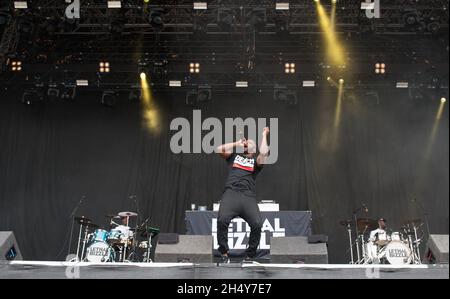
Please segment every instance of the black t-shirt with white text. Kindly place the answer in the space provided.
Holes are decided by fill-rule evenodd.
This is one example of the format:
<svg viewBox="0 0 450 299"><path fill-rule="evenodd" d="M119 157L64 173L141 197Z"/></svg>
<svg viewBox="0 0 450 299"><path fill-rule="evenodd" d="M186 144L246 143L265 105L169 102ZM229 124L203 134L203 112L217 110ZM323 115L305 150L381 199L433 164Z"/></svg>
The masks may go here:
<svg viewBox="0 0 450 299"><path fill-rule="evenodd" d="M229 173L225 187L225 190L229 189L240 192L244 193L245 195L255 197L256 195L256 178L262 168L256 164L256 156L253 158L248 158L243 155L237 154L232 154L227 160L230 169Z"/></svg>

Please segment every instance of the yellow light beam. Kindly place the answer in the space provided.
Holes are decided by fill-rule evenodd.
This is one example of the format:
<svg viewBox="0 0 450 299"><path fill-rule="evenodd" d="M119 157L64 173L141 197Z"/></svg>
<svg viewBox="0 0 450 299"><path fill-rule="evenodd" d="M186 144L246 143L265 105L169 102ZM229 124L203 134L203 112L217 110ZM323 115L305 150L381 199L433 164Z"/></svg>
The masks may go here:
<svg viewBox="0 0 450 299"><path fill-rule="evenodd" d="M143 110L143 118L145 122L147 128L150 132L155 133L160 133L160 115L155 102L152 96L152 94L145 72L140 74L142 102Z"/></svg>
<svg viewBox="0 0 450 299"><path fill-rule="evenodd" d="M334 33L335 32L335 28L336 22L335 24L336 16L336 10L337 4L336 6L337 1L335 0L332 1L331 19L331 29Z"/></svg>
<svg viewBox="0 0 450 299"><path fill-rule="evenodd" d="M320 1L317 1L316 3L319 19L319 23L324 33L327 49L327 54L331 62L339 66L345 64L344 53L342 46L338 40L336 33L334 30L334 26L332 26L332 23Z"/></svg>
<svg viewBox="0 0 450 299"><path fill-rule="evenodd" d="M440 122L445 106L446 101L444 101L441 99L439 107L435 117L435 119L432 130L430 135L430 139L428 143L427 149L425 155L426 159L428 159L431 155L432 148L434 144L435 140L438 130Z"/></svg>
<svg viewBox="0 0 450 299"><path fill-rule="evenodd" d="M336 105L335 115L334 126L336 130L339 126L341 121L341 113L342 101L344 90L344 82L342 81L340 81L338 89L338 95Z"/></svg>

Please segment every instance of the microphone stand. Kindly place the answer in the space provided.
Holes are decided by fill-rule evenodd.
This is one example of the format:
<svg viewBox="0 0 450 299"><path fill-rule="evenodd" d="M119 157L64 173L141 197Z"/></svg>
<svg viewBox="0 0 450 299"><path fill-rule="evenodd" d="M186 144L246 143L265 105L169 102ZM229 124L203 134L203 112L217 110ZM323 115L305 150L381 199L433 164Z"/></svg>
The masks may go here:
<svg viewBox="0 0 450 299"><path fill-rule="evenodd" d="M70 255L72 241L73 233L74 219L75 215L82 203L85 198L85 196L83 195L78 203L73 210L69 217L70 220L71 218L71 225L69 241L68 251L67 256ZM78 256L77 257L78 259Z"/></svg>

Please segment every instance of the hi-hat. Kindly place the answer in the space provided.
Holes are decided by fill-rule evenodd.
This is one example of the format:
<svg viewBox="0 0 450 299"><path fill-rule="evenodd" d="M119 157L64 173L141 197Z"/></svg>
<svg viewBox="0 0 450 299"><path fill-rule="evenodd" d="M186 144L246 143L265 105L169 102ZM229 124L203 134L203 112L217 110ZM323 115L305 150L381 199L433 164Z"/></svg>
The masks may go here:
<svg viewBox="0 0 450 299"><path fill-rule="evenodd" d="M137 213L131 212L122 212L118 213L118 216L123 217L134 217L138 215Z"/></svg>
<svg viewBox="0 0 450 299"><path fill-rule="evenodd" d="M74 220L78 222L80 224L84 224L93 222L92 221L92 220L84 216L76 216L78 217L74 217Z"/></svg>

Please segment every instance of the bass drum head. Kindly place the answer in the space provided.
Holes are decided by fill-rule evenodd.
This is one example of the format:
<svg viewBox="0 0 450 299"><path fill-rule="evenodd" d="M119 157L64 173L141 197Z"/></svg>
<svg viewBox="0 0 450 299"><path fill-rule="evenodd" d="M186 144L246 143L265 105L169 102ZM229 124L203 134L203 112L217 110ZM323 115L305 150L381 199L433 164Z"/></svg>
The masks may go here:
<svg viewBox="0 0 450 299"><path fill-rule="evenodd" d="M404 243L400 241L391 241L386 247L385 254L386 252L386 258L389 263L393 265L403 265L410 264L411 262L411 252L408 246Z"/></svg>
<svg viewBox="0 0 450 299"><path fill-rule="evenodd" d="M89 262L97 263L110 262L113 260L113 251L111 247L106 243L102 242L95 242L87 248L87 250L86 257Z"/></svg>

